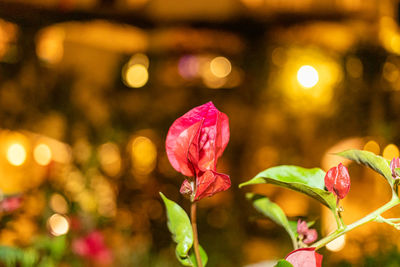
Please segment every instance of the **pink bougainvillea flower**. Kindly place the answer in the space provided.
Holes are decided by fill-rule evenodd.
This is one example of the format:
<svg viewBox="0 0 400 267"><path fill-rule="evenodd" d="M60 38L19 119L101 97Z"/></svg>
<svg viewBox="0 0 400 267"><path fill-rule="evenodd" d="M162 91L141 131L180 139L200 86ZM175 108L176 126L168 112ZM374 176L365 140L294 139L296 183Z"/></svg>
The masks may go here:
<svg viewBox="0 0 400 267"><path fill-rule="evenodd" d="M94 231L83 237L77 239L72 242L72 248L73 252L82 257L97 263L101 265L107 265L111 264L112 260L112 255L111 251L105 244L103 236L100 232Z"/></svg>
<svg viewBox="0 0 400 267"><path fill-rule="evenodd" d="M301 240L304 244L310 244L316 240L318 236L317 231L314 229L309 229L307 224L306 221L303 221L299 219L298 221L297 228L297 233L298 233Z"/></svg>
<svg viewBox="0 0 400 267"><path fill-rule="evenodd" d="M227 115L221 112L214 106L212 102L208 102L191 110L175 121L170 128L166 140L166 150L168 158L172 166L179 172L186 176L195 177L194 183L190 183L191 179L185 180L181 187L181 193L186 194L191 194L193 201L199 200L205 197L214 195L215 193L227 190L231 184L229 176L216 172L217 159L222 155L228 143L230 135L229 130L229 124Z"/></svg>
<svg viewBox="0 0 400 267"><path fill-rule="evenodd" d="M290 253L286 256L285 260L289 262L295 267L321 267L322 261L323 256L315 251L315 248L302 248L295 250Z"/></svg>
<svg viewBox="0 0 400 267"><path fill-rule="evenodd" d="M398 174L397 174L395 170L396 168L400 168L400 158L398 157L396 158L394 157L391 162L390 164L391 172L392 170L392 175L393 179L398 179L400 178Z"/></svg>
<svg viewBox="0 0 400 267"><path fill-rule="evenodd" d="M348 193L350 189L350 177L347 169L341 162L339 165L328 170L328 171L325 176L325 185L327 189L335 195L337 196L338 200L344 198Z"/></svg>
<svg viewBox="0 0 400 267"><path fill-rule="evenodd" d="M7 212L11 212L16 210L21 207L22 203L22 197L20 196L13 196L3 199L0 203L0 211Z"/></svg>

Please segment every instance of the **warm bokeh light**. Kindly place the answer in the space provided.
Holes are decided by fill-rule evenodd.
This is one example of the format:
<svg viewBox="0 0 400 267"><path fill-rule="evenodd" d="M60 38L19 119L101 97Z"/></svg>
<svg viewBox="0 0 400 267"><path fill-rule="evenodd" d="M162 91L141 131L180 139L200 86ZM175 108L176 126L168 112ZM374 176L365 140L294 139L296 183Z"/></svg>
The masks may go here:
<svg viewBox="0 0 400 267"><path fill-rule="evenodd" d="M34 148L33 155L36 162L40 165L45 166L49 164L52 158L52 154L51 150L47 144L41 143Z"/></svg>
<svg viewBox="0 0 400 267"><path fill-rule="evenodd" d="M11 164L15 166L19 166L23 164L25 162L26 158L26 151L23 145L22 145L18 143L13 143L15 144L10 145L7 151L7 159L9 162Z"/></svg>
<svg viewBox="0 0 400 267"><path fill-rule="evenodd" d="M154 169L156 162L157 154L157 150L155 144L148 138L144 136L137 136L133 141L131 146L132 164L134 172L140 175L145 175L149 173Z"/></svg>
<svg viewBox="0 0 400 267"><path fill-rule="evenodd" d="M210 63L210 69L212 73L213 74L217 77L219 78L223 78L229 75L232 69L231 63L230 62L227 58L223 57L217 57L213 59L212 59Z"/></svg>
<svg viewBox="0 0 400 267"><path fill-rule="evenodd" d="M375 141L373 140L368 141L365 145L364 144L363 150L369 151L375 153L377 155L381 154L380 153L380 148L379 144Z"/></svg>
<svg viewBox="0 0 400 267"><path fill-rule="evenodd" d="M69 223L68 219L64 216L59 214L53 214L48 220L48 226L52 235L57 236L63 235L67 233L69 230Z"/></svg>
<svg viewBox="0 0 400 267"><path fill-rule="evenodd" d="M319 76L317 70L313 67L309 65L305 65L300 67L297 73L297 79L300 85L306 88L310 88L314 87L317 83L319 79Z"/></svg>
<svg viewBox="0 0 400 267"><path fill-rule="evenodd" d="M391 160L395 157L399 157L399 150L397 146L393 144L388 144L384 149L382 155L383 157L389 160Z"/></svg>
<svg viewBox="0 0 400 267"><path fill-rule="evenodd" d="M68 204L64 197L61 195L57 193L55 193L51 195L50 200L50 206L53 211L57 213L64 214L66 214L68 211Z"/></svg>
<svg viewBox="0 0 400 267"><path fill-rule="evenodd" d="M339 237L327 244L326 247L329 250L335 252L337 252L343 249L346 243L346 237L347 236L343 235Z"/></svg>
<svg viewBox="0 0 400 267"><path fill-rule="evenodd" d="M112 176L117 176L121 169L121 158L119 149L117 145L113 143L109 142L106 143L101 145L98 150L98 155L102 169L109 175Z"/></svg>
<svg viewBox="0 0 400 267"><path fill-rule="evenodd" d="M150 62L148 56L142 53L137 53L132 56L129 61L128 64L130 66L137 64L143 65L147 70L149 67Z"/></svg>
<svg viewBox="0 0 400 267"><path fill-rule="evenodd" d="M61 61L64 53L64 46L65 32L63 28L54 26L46 28L39 32L36 42L36 52L39 58L43 61L50 64L55 64Z"/></svg>
<svg viewBox="0 0 400 267"><path fill-rule="evenodd" d="M148 71L146 67L144 65L140 64L135 64L126 68L126 70L124 74L124 80L126 84L130 87L134 88L138 88L142 87L147 83L148 79Z"/></svg>

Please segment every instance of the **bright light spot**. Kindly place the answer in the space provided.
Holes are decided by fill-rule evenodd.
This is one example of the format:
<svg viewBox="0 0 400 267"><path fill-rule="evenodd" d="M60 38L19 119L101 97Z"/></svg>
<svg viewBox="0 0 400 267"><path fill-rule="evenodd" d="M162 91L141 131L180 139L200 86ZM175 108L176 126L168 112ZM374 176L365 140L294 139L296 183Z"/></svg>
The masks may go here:
<svg viewBox="0 0 400 267"><path fill-rule="evenodd" d="M219 78L223 78L229 75L232 69L231 63L230 62L227 58L223 57L215 57L210 63L210 69L211 71L215 76Z"/></svg>
<svg viewBox="0 0 400 267"><path fill-rule="evenodd" d="M150 173L154 168L156 163L157 151L156 147L152 141L148 138L143 136L139 136L134 139L132 143L132 151L131 149L132 157L132 163L134 172L140 175L145 175Z"/></svg>
<svg viewBox="0 0 400 267"><path fill-rule="evenodd" d="M51 160L52 156L52 153L48 145L42 143L36 146L33 153L35 161L40 165L45 166L49 164Z"/></svg>
<svg viewBox="0 0 400 267"><path fill-rule="evenodd" d="M310 88L316 85L319 79L319 76L317 70L311 66L307 65L301 66L297 73L297 79L300 85L306 88Z"/></svg>
<svg viewBox="0 0 400 267"><path fill-rule="evenodd" d="M65 214L68 212L68 204L64 197L62 195L58 194L53 194L50 199L50 206L53 211L58 213Z"/></svg>
<svg viewBox="0 0 400 267"><path fill-rule="evenodd" d="M343 235L339 237L332 241L326 245L326 248L331 251L337 252L343 249L345 245L346 241L345 235Z"/></svg>
<svg viewBox="0 0 400 267"><path fill-rule="evenodd" d="M19 143L15 143L10 146L7 151L7 159L9 162L11 164L15 166L19 166L23 164L25 162L26 158L26 151L24 147L20 144Z"/></svg>
<svg viewBox="0 0 400 267"><path fill-rule="evenodd" d="M126 71L124 75L124 79L127 85L134 88L139 88L143 86L147 83L148 79L148 71L146 67L144 65L140 64L135 64L128 67L127 67Z"/></svg>
<svg viewBox="0 0 400 267"><path fill-rule="evenodd" d="M50 229L50 231L54 236L58 236L63 235L67 233L69 229L69 222L67 218L59 214L53 214L48 220L48 225Z"/></svg>
<svg viewBox="0 0 400 267"><path fill-rule="evenodd" d="M395 157L399 157L399 150L397 146L393 144L388 144L384 149L382 155L383 157L389 160L391 160Z"/></svg>
<svg viewBox="0 0 400 267"><path fill-rule="evenodd" d="M380 151L380 147L378 143L375 141L373 140L371 140L367 142L364 146L363 150L369 151L375 153L373 154L379 155Z"/></svg>

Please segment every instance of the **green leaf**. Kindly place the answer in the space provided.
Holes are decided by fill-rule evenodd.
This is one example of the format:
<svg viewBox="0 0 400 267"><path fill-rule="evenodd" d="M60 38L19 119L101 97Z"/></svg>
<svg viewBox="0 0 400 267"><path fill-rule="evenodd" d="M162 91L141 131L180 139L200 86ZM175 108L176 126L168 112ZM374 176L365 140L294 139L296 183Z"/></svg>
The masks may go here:
<svg viewBox="0 0 400 267"><path fill-rule="evenodd" d="M392 188L394 183L390 167L390 161L388 161L382 157L374 154L374 153L367 151L351 149L336 154L343 157L357 162L357 163L365 165L371 168L375 171L382 175L387 180Z"/></svg>
<svg viewBox="0 0 400 267"><path fill-rule="evenodd" d="M281 259L281 261L280 259L274 267L293 267L293 265L289 262L283 259Z"/></svg>
<svg viewBox="0 0 400 267"><path fill-rule="evenodd" d="M246 196L247 199L251 200L255 209L285 229L291 238L294 243L296 242L296 230L293 230L283 210L275 203L271 201L266 197L261 195L251 193L247 193ZM296 226L297 228L297 221Z"/></svg>
<svg viewBox="0 0 400 267"><path fill-rule="evenodd" d="M240 188L244 186L258 184L263 184L268 183L277 185L303 193L317 200L328 207L334 212L336 209L336 200L333 194L325 190L325 186L324 182L325 172L318 168L308 169L296 166L282 165L283 166L272 167L261 172L256 176L250 180L239 185Z"/></svg>
<svg viewBox="0 0 400 267"><path fill-rule="evenodd" d="M190 221L188 216L184 210L176 203L170 200L166 197L160 192L160 195L163 200L166 207L167 218L168 222L167 224L170 232L175 243L177 243L176 250L176 255L179 261L185 266L192 266L189 256L189 251L193 244L193 233Z"/></svg>
<svg viewBox="0 0 400 267"><path fill-rule="evenodd" d="M202 263L204 267L205 267L208 261L208 257L205 251L202 247L203 246L199 245L199 250ZM196 267L198 266L196 260L195 255L193 247L190 251L190 259L193 265L192 266Z"/></svg>

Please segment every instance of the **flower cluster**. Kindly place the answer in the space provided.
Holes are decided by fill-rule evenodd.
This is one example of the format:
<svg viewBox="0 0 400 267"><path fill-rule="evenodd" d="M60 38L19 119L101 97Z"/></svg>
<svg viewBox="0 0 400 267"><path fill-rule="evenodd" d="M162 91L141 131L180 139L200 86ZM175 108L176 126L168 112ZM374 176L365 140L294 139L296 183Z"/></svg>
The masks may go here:
<svg viewBox="0 0 400 267"><path fill-rule="evenodd" d="M232 185L228 175L216 172L217 159L221 156L227 145L230 137L229 128L228 117L214 106L212 101L191 110L175 121L170 128L166 140L166 149L168 158L172 166L179 172L188 177L195 177L184 180L180 190L182 194L190 195L192 201L197 201L205 197L209 197L219 192L227 190Z"/></svg>

